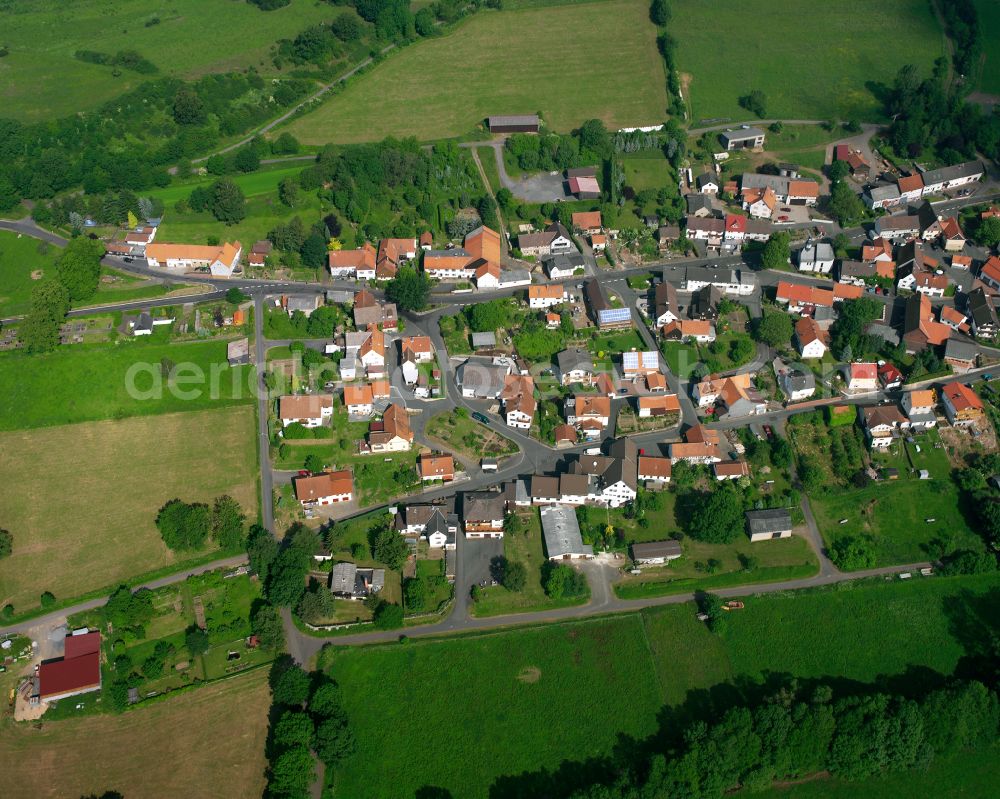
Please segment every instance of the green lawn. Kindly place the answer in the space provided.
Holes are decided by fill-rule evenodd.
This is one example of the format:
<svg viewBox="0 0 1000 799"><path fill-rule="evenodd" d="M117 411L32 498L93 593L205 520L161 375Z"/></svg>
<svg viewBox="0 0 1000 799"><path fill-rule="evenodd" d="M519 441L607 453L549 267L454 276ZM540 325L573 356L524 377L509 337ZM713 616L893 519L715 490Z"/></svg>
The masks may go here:
<svg viewBox="0 0 1000 799"><path fill-rule="evenodd" d="M0 384L8 388L0 396L0 430L6 430L68 424L75 422L194 410L254 402L254 379L252 366L229 367L226 361L226 342L161 344L124 340L114 344L90 345L67 345L44 355L28 355L16 352L0 354ZM176 366L171 378L165 381L160 374L164 358Z"/></svg>
<svg viewBox="0 0 1000 799"><path fill-rule="evenodd" d="M811 3L807 15L798 0L718 0L709 4L698 0L675 0L670 28L678 42L677 63L682 74L690 77L687 95L693 109L693 125L709 119L751 120L753 115L738 105L738 98L757 88L767 95L767 118L806 119L846 118L875 119L882 117L881 105L867 85L869 81L890 85L899 67L915 63L926 76L935 58L944 53L944 37L926 0L888 0L875 6L865 0ZM719 25L721 20L735 35L730 38L720 37ZM738 63L725 56L734 46L739 52ZM886 46L886 31L892 31L893 46Z"/></svg>
<svg viewBox="0 0 1000 799"><path fill-rule="evenodd" d="M600 358L603 352L603 357L609 360L613 359L620 360L621 353L634 349L642 351L646 349L645 343L636 330L633 328L628 330L602 334L587 340L587 346L591 353Z"/></svg>
<svg viewBox="0 0 1000 799"><path fill-rule="evenodd" d="M56 0L8 0L4 5L4 43L11 53L0 61L0 99L6 115L26 121L43 120L87 110L136 87L153 77L126 70L116 77L111 67L87 63L74 58L75 51L82 49L112 53L133 49L158 66L161 75L193 77L252 66L265 75L276 73L267 52L279 38L292 38L308 25L331 20L337 12L325 4L294 0L288 7L264 13L252 4L227 0L117 0L112 4L99 0L77 0L69 4ZM145 25L156 16L160 24Z"/></svg>
<svg viewBox="0 0 1000 799"><path fill-rule="evenodd" d="M304 143L373 141L388 136L414 136L422 140L457 136L473 130L487 115L520 114L540 111L552 130L568 131L590 118L601 118L611 128L663 122L667 102L663 64L654 44L657 30L649 21L646 0L613 0L609 1L498 12L482 11L441 38L422 41L388 57L384 63L356 79L316 110L293 121L288 129ZM553 29L568 46L553 46Z"/></svg>
<svg viewBox="0 0 1000 799"><path fill-rule="evenodd" d="M404 494L419 487L416 466L417 452L415 448L410 451L387 454L359 455L356 442L364 438L369 426L368 422L349 422L346 412L337 407L332 422L333 436L329 438L294 440L287 441L274 457L274 467L280 469L302 469L307 456L314 453L322 458L324 465L334 468L349 468L353 470L360 507L370 506Z"/></svg>
<svg viewBox="0 0 1000 799"><path fill-rule="evenodd" d="M91 422L0 433L0 521L14 535L13 555L0 561L0 605L11 602L19 613L36 607L42 591L51 591L62 602L150 572L174 571L188 561L213 558L219 551L211 542L197 552L173 552L164 545L154 523L158 508L173 498L206 503L227 492L239 502L252 520L258 509L257 470L253 407L248 406ZM48 406L39 398L21 404Z"/></svg>
<svg viewBox="0 0 1000 799"><path fill-rule="evenodd" d="M546 596L541 581L541 569L546 560L544 551L539 511L535 508L519 511L519 515L525 526L525 532L504 535L504 554L509 560L524 564L528 577L524 590L520 592L510 592L502 586L491 586L482 590L480 597L473 606L472 615L479 617L536 611L584 604L589 597L554 600Z"/></svg>
<svg viewBox="0 0 1000 799"><path fill-rule="evenodd" d="M672 374L684 379L689 379L695 368L700 362L698 345L692 343L672 342L663 342L660 349Z"/></svg>
<svg viewBox="0 0 1000 799"><path fill-rule="evenodd" d="M637 192L646 189L658 189L665 188L667 184L677 180L673 171L662 152L654 150L648 152L632 154L622 158L625 174L625 184Z"/></svg>
<svg viewBox="0 0 1000 799"><path fill-rule="evenodd" d="M655 731L660 693L638 616L632 616L440 641L410 640L404 645L329 650L324 663L342 690L344 708L357 738L357 749L333 774L338 796L411 796L423 786L434 785L464 799L487 798L490 784L498 777L556 765L563 759L579 760L609 754L617 734L642 739ZM413 742L419 737L437 742L434 757ZM482 746L490 741L490 755L483 757Z"/></svg>

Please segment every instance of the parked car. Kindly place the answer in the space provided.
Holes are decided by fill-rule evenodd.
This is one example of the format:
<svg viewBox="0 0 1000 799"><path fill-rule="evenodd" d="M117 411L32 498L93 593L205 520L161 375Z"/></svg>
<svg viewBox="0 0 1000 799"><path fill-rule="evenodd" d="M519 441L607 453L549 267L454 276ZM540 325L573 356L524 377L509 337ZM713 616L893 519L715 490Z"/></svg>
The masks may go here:
<svg viewBox="0 0 1000 799"><path fill-rule="evenodd" d="M471 415L473 419L480 422L484 424L489 424L489 419L483 414L479 412L475 412Z"/></svg>

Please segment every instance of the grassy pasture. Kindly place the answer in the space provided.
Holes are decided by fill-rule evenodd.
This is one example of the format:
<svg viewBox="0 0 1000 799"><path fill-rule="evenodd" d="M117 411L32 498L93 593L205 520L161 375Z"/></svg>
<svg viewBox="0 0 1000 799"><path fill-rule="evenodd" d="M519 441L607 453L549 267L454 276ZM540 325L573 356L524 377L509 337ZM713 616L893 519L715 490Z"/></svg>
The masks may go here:
<svg viewBox="0 0 1000 799"><path fill-rule="evenodd" d="M244 174L226 176L239 186L248 198L277 191L278 185L285 177L296 177L310 163L307 161L299 161L291 165L279 165L275 167L264 167L260 171ZM168 207L180 199L188 197L193 189L199 186L207 187L220 178L216 176L204 176L181 182L175 182L165 188L153 189L144 193L148 196L159 199ZM174 213L167 216L168 223Z"/></svg>
<svg viewBox="0 0 1000 799"><path fill-rule="evenodd" d="M263 13L251 3L216 0L76 0L72 4L54 0L8 0L4 5L4 32L10 54L0 61L0 102L6 115L30 122L63 116L91 108L135 88L152 77L123 69L116 78L111 67L82 62L73 56L80 49L113 53L127 49L135 50L158 66L160 75L191 77L254 66L265 75L275 71L267 55L271 45L281 38L291 38L309 25L333 19L337 11L325 4L299 0L282 9ZM146 26L154 18L161 22Z"/></svg>
<svg viewBox="0 0 1000 799"><path fill-rule="evenodd" d="M8 231L0 231L0 317L22 315L30 309L30 294L37 282L32 279L32 273L40 269L43 277L55 276L54 262L60 252L59 248L26 236L20 236ZM115 270L102 268L102 274L115 277L115 282L101 282L94 297L84 303L76 304L87 306L165 296L173 287L142 280Z"/></svg>
<svg viewBox="0 0 1000 799"><path fill-rule="evenodd" d="M154 524L156 511L174 496L189 501L210 501L219 494L230 493L253 518L257 510L256 459L253 408L241 407L50 427L35 430L0 433L0 524L14 534L14 553L0 562L0 604L11 602L19 612L35 606L42 591L52 591L59 600L85 594L140 574L178 566L185 561L212 553L211 546L194 553L173 553L165 547Z"/></svg>
<svg viewBox="0 0 1000 799"><path fill-rule="evenodd" d="M0 759L5 765L4 795L10 799L96 795L112 789L126 796L260 796L264 788L265 750L270 695L265 669L218 683L118 715L98 715L43 724L40 730L26 724L0 727Z"/></svg>
<svg viewBox="0 0 1000 799"><path fill-rule="evenodd" d="M1000 94L1000 41L998 41L998 31L1000 31L1000 6L992 0L975 0L976 7L983 36L983 52L982 65L979 72L977 89L982 92L996 94Z"/></svg>
<svg viewBox="0 0 1000 799"><path fill-rule="evenodd" d="M1000 590L1000 576L874 581L825 590L750 598L745 610L731 614L726 632L716 636L697 620L691 603L614 617L448 639L408 641L406 645L330 650L326 666L340 685L358 741L358 749L335 774L337 794L356 795L367 786L372 795L410 795L421 786L434 785L462 797L486 797L497 778L608 753L622 734L640 737L654 730L662 702L678 710L690 693L719 687L723 701L736 700L740 692L732 685L744 678L752 685L773 674L873 681L921 666L950 674L977 636L965 603L973 603L984 630L999 623L995 602L982 602L984 594ZM405 745L419 735L441 742L440 756L429 758L417 747ZM694 705L710 714L708 696L696 692ZM476 757L484 739L493 742L491 758ZM413 674L435 674L435 680L414 679Z"/></svg>
<svg viewBox="0 0 1000 799"><path fill-rule="evenodd" d="M352 722L359 746L337 771L335 781L338 796L412 796L421 786L434 785L449 790L455 797L487 797L489 784L497 777L557 764L563 758L581 759L608 753L617 733L642 738L654 732L659 691L638 615L442 641L411 640L404 648L398 645L333 650L328 669L342 687L345 710ZM412 743L418 730L434 736L437 750L433 758ZM491 741L489 758L481 756L483 742ZM433 679L413 679L417 674L435 675Z"/></svg>
<svg viewBox="0 0 1000 799"><path fill-rule="evenodd" d="M292 122L288 129L305 143L373 141L388 136L414 136L422 140L457 136L470 131L488 115L540 112L554 130L566 131L593 117L601 118L611 127L653 124L663 120L667 103L664 72L655 44L656 29L649 21L646 0L613 0L602 2L480 13L445 36L407 47L349 85L316 110ZM553 45L552 30L558 30L563 46Z"/></svg>
<svg viewBox="0 0 1000 799"><path fill-rule="evenodd" d="M911 62L928 75L934 59L944 53L944 37L926 0L888 0L875 6L863 0L826 0L810 3L807 15L798 0L724 0L707 4L698 0L675 0L669 28L678 42L677 63L682 74L690 77L687 94L694 126L707 119L749 120L753 115L738 105L738 98L757 88L767 95L767 118L804 119L849 118L874 119L881 118L881 104L865 84L873 82L889 85L900 67ZM722 35L720 25L734 35ZM889 36L893 46L885 46Z"/></svg>
<svg viewBox="0 0 1000 799"><path fill-rule="evenodd" d="M19 353L0 354L0 382L6 389L0 396L0 430L7 430L69 424L76 422L200 409L253 402L251 366L228 367L225 342L178 344L147 343L128 339L115 345L68 345L50 353L29 356ZM137 364L146 364L134 379L135 388L155 396L137 399L130 395L127 380L130 369ZM191 370L164 380L159 375L163 358ZM185 384L188 375L200 369L206 380ZM212 391L210 378L213 370L217 373L216 391ZM197 392L197 396L184 399L186 391ZM155 392L157 382L163 391Z"/></svg>
<svg viewBox="0 0 1000 799"><path fill-rule="evenodd" d="M833 779L822 779L795 784L762 792L752 793L748 791L737 793L736 797L753 796L759 799L897 799L902 796L932 796L936 799L971 799L994 796L1000 775L997 752L987 752L965 753L946 760L934 760L926 770L919 770L870 779L860 783Z"/></svg>

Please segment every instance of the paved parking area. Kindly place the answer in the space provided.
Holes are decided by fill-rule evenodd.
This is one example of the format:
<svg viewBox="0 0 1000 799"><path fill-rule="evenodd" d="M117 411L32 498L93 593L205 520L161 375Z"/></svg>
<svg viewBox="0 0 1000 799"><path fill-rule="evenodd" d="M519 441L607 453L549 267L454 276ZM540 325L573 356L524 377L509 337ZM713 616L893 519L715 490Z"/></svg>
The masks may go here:
<svg viewBox="0 0 1000 799"><path fill-rule="evenodd" d="M464 539L458 545L459 555L462 559L462 573L466 592L473 585L490 579L489 565L492 558L503 555L503 539L489 539L477 540Z"/></svg>

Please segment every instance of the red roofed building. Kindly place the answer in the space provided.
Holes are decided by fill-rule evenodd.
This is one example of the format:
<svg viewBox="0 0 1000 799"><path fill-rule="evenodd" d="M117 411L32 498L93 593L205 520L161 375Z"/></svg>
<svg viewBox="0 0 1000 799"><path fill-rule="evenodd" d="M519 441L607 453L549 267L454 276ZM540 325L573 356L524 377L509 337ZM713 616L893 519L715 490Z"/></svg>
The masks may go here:
<svg viewBox="0 0 1000 799"><path fill-rule="evenodd" d="M725 218L725 230L724 235L727 240L732 240L739 241L744 239L746 235L748 218L743 216L734 214L727 214Z"/></svg>
<svg viewBox="0 0 1000 799"><path fill-rule="evenodd" d="M942 401L947 418L952 425L958 427L980 424L984 422L984 408L981 400L971 388L959 382L952 382L942 387L941 392Z"/></svg>
<svg viewBox="0 0 1000 799"><path fill-rule="evenodd" d="M42 701L53 702L63 698L101 689L100 650L101 633L95 632L66 636L63 658L42 663L38 670L38 686L37 695Z"/></svg>
<svg viewBox="0 0 1000 799"><path fill-rule="evenodd" d="M994 290L1000 289L1000 257L992 256L985 262L981 268L978 276L980 280Z"/></svg>
<svg viewBox="0 0 1000 799"><path fill-rule="evenodd" d="M884 389L889 390L893 390L899 388L903 385L904 379L900 370L893 364L887 362L878 368L878 373L879 379Z"/></svg>
<svg viewBox="0 0 1000 799"><path fill-rule="evenodd" d="M851 392L865 392L877 390L878 384L877 363L872 363L865 362L861 363L850 363L845 370L845 376L847 380L847 390Z"/></svg>

